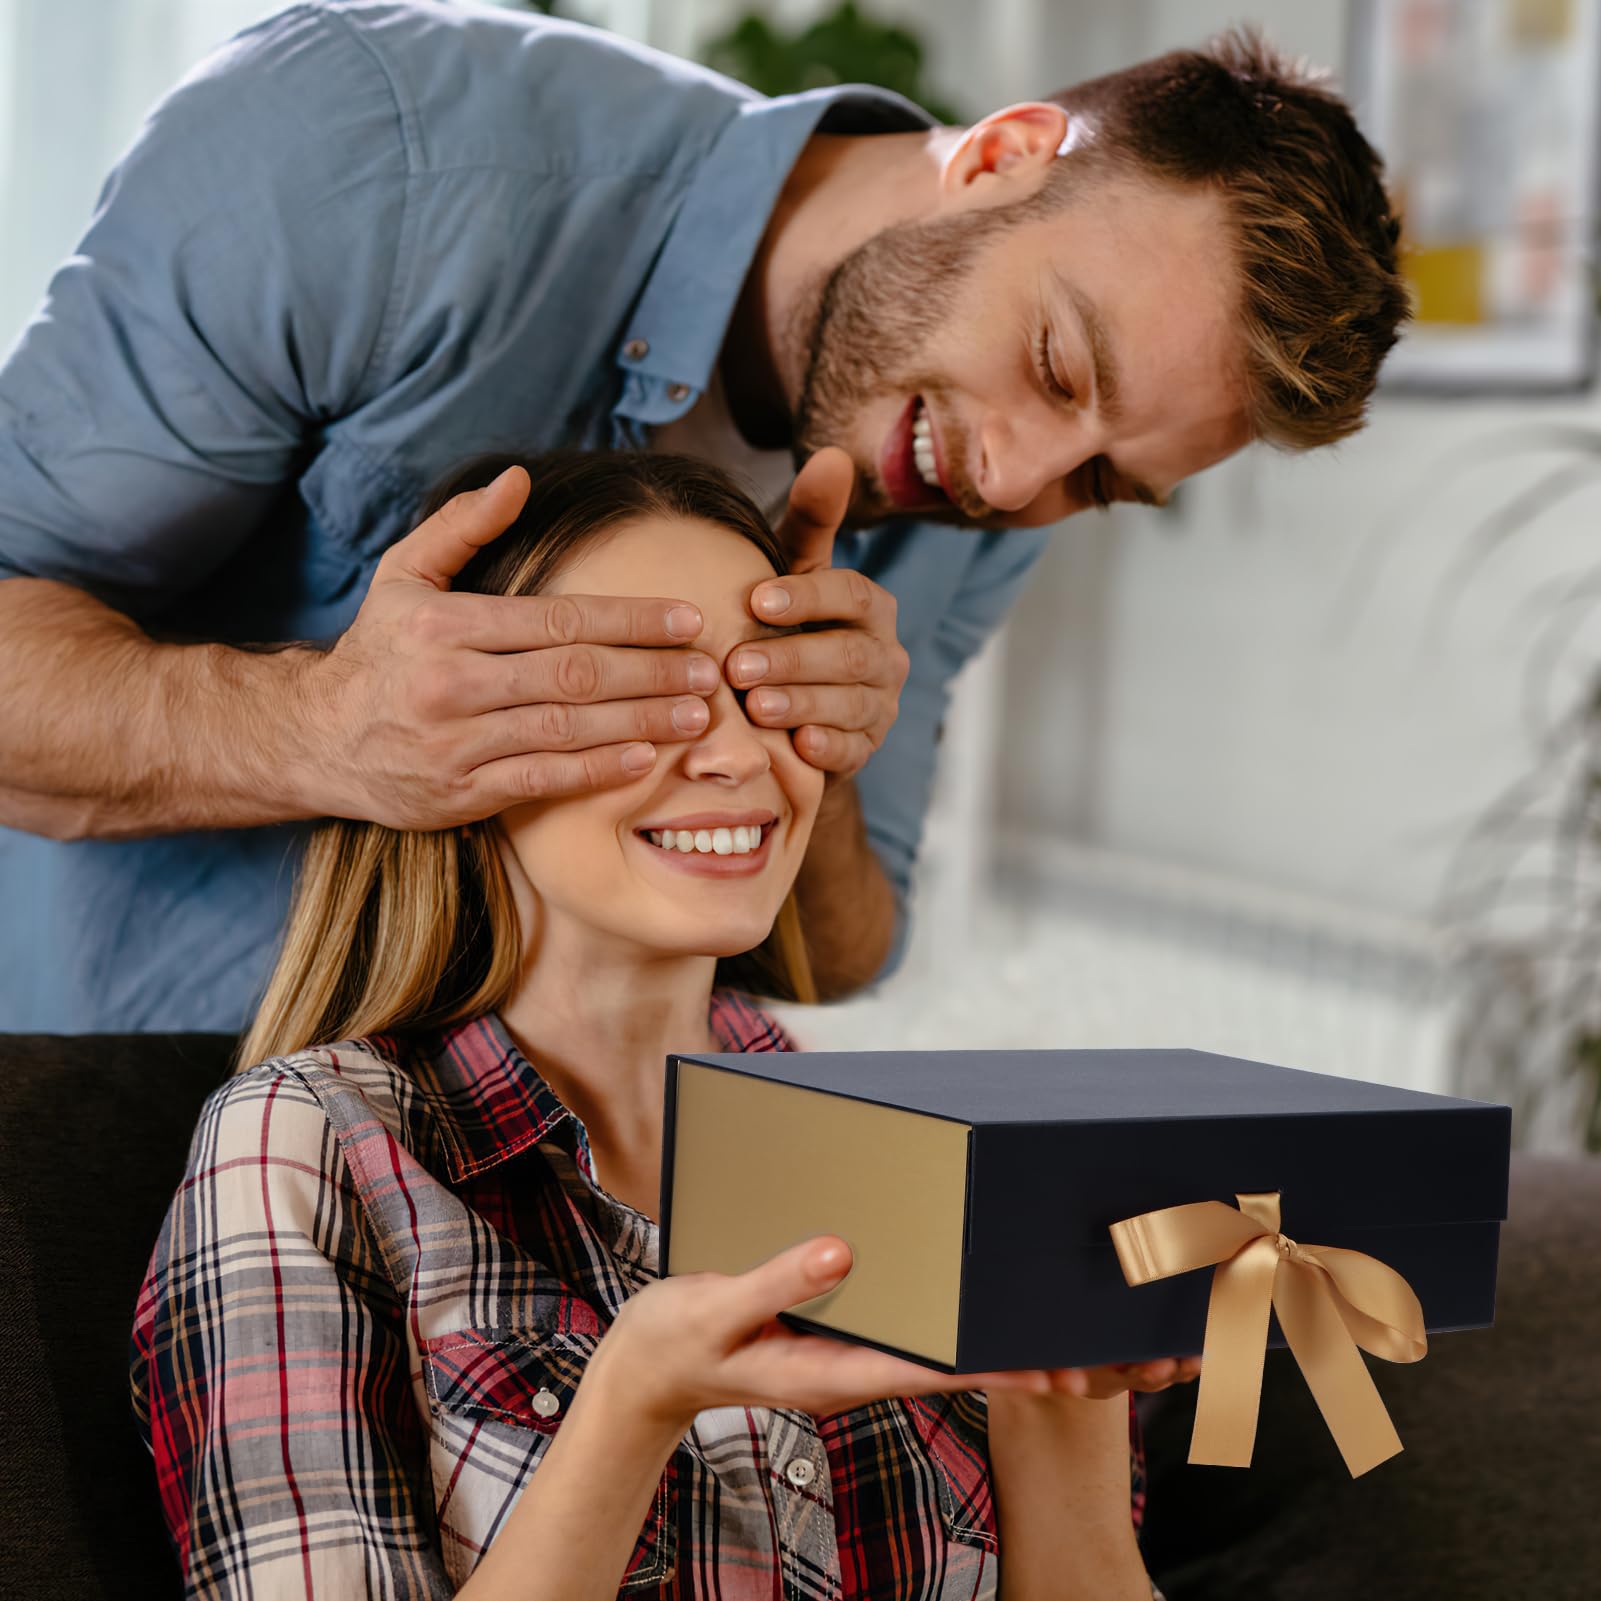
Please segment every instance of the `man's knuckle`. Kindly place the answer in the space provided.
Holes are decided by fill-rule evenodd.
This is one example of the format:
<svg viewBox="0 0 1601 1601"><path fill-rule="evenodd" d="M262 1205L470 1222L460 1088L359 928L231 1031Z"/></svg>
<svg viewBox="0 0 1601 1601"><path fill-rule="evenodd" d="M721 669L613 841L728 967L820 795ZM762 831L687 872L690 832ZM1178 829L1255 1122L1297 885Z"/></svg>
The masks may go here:
<svg viewBox="0 0 1601 1601"><path fill-rule="evenodd" d="M869 643L861 634L847 633L843 641L843 658L845 671L850 679L859 681L866 678L871 667L873 653Z"/></svg>
<svg viewBox="0 0 1601 1601"><path fill-rule="evenodd" d="M554 766L550 761L534 758L519 765L515 770L514 790L518 798L524 800L540 800L548 797L554 790Z"/></svg>
<svg viewBox="0 0 1601 1601"><path fill-rule="evenodd" d="M535 727L536 737L545 748L565 748L571 744L577 732L577 709L569 703L557 701L543 704L537 710L535 716Z"/></svg>
<svg viewBox="0 0 1601 1601"><path fill-rule="evenodd" d="M877 588L866 576L854 569L842 569L845 576L847 600L853 615L864 616L872 609Z"/></svg>
<svg viewBox="0 0 1601 1601"><path fill-rule="evenodd" d="M462 764L462 755L456 736L441 724L423 726L416 736L416 760L422 771L436 776L438 780L447 784L452 783L458 775Z"/></svg>
<svg viewBox="0 0 1601 1601"><path fill-rule="evenodd" d="M413 632L419 640L426 644L434 645L442 643L449 637L454 619L450 609L441 596L435 595L421 600L413 611L411 621Z"/></svg>
<svg viewBox="0 0 1601 1601"><path fill-rule="evenodd" d="M570 644L581 638L584 628L584 616L582 607L571 596L548 597L546 609L546 628L552 639L563 644Z"/></svg>
<svg viewBox="0 0 1601 1601"><path fill-rule="evenodd" d="M608 782L614 775L615 768L600 751L585 751L581 757L581 769L584 788L588 790L596 790L607 786Z"/></svg>
<svg viewBox="0 0 1601 1601"><path fill-rule="evenodd" d="M688 658L669 652L658 651L649 653L646 657L645 679L651 693L660 695L680 692L688 688Z"/></svg>
<svg viewBox="0 0 1601 1601"><path fill-rule="evenodd" d="M450 685L448 675L435 666L418 665L409 676L406 697L417 719L424 724L440 720L447 715L450 699Z"/></svg>
<svg viewBox="0 0 1601 1601"><path fill-rule="evenodd" d="M562 697L569 700L588 700L595 695L599 687L601 673L599 661L594 651L584 646L563 647L556 668L556 687Z"/></svg>

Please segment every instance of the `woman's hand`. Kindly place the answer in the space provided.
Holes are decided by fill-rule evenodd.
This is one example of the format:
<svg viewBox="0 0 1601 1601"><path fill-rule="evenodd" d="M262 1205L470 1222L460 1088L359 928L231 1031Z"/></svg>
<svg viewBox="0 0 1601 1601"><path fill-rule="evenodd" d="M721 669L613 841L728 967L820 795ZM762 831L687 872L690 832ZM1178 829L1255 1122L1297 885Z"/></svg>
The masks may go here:
<svg viewBox="0 0 1601 1601"><path fill-rule="evenodd" d="M824 1234L792 1246L742 1274L695 1273L657 1280L630 1298L598 1346L584 1379L624 1397L636 1414L683 1432L702 1409L725 1405L791 1408L818 1415L850 1410L876 1400L945 1391L1018 1389L1042 1394L1049 1386L1040 1372L945 1374L866 1346L795 1331L777 1320L777 1314L838 1286L851 1263L849 1246L836 1236Z"/></svg>

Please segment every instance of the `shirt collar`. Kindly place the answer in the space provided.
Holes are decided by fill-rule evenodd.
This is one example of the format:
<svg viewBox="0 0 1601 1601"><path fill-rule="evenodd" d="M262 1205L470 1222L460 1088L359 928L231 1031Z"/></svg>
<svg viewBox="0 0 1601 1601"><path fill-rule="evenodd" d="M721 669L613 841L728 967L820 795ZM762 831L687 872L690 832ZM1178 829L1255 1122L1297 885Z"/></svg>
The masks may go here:
<svg viewBox="0 0 1601 1601"><path fill-rule="evenodd" d="M741 287L784 184L808 139L816 132L865 133L903 131L934 126L934 119L911 101L889 90L850 84L768 99L756 97L739 102L694 175L619 343L615 358L627 376L656 380L652 385L626 381L616 411L642 422L656 425L683 413L706 388Z"/></svg>
<svg viewBox="0 0 1601 1601"><path fill-rule="evenodd" d="M498 1013L493 1012L451 1026L418 1044L410 1070L428 1100L439 1128L451 1179L456 1183L499 1163L552 1136L565 1124L579 1122L513 1041ZM714 1035L728 1052L788 1051L795 1047L781 1026L747 997L733 990L716 990L712 997L708 1018Z"/></svg>

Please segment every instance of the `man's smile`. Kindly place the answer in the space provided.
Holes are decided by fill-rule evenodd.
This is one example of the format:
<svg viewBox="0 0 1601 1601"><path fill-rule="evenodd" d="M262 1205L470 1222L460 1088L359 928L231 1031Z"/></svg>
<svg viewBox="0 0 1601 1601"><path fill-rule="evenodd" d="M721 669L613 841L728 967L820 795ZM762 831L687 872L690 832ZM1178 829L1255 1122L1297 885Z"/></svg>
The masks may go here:
<svg viewBox="0 0 1601 1601"><path fill-rule="evenodd" d="M897 509L905 511L952 507L954 502L945 490L938 445L921 396L913 395L900 413L881 450L878 472L889 497Z"/></svg>

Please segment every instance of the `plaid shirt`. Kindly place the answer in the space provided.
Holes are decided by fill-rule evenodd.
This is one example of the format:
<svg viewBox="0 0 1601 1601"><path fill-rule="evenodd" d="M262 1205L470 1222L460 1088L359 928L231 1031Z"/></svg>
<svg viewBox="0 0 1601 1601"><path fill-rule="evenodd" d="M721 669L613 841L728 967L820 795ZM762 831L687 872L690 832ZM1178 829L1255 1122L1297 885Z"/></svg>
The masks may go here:
<svg viewBox="0 0 1601 1601"><path fill-rule="evenodd" d="M376 1036L272 1059L228 1080L208 1100L139 1297L132 1340L134 1408L154 1458L165 1516L191 1596L445 1598L464 1583L506 1519L568 1409L589 1357L626 1298L657 1277L658 1226L596 1185L586 1133L490 1014L431 1037ZM702 1411L668 1463L620 1584L620 1594L677 1601L949 1601L996 1597L999 1543L987 1467L985 1398L973 1392L891 1400L823 1418L787 1409L727 1407ZM712 1029L729 1050L791 1049L779 1026L731 991L713 997ZM1143 1511L1143 1462L1132 1430L1134 1521Z"/></svg>

